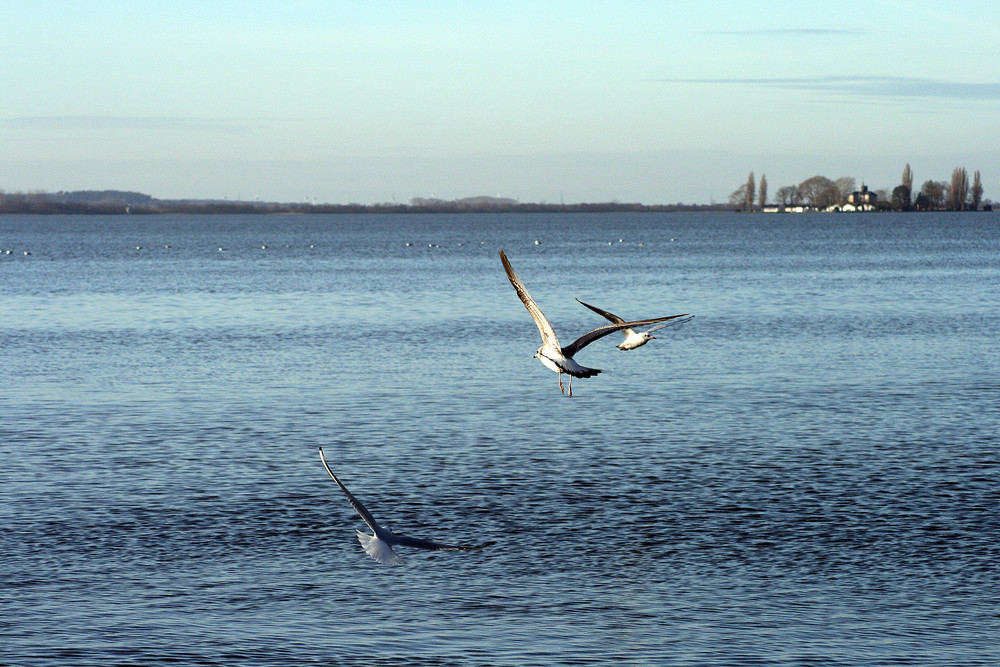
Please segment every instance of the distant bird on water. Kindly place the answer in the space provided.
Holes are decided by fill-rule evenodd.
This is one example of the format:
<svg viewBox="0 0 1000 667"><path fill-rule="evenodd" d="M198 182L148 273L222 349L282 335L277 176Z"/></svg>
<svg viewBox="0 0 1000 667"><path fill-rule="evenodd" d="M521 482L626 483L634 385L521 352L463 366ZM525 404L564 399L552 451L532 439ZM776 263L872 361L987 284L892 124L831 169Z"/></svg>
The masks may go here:
<svg viewBox="0 0 1000 667"><path fill-rule="evenodd" d="M374 535L368 535L360 530L356 531L359 540L366 553L377 562L385 564L400 565L405 561L393 551L393 545L399 545L432 550L474 550L481 549L494 544L493 541L473 546L462 546L446 545L427 540L396 534L387 527L380 526L370 513L358 499L354 497L332 471L324 456L322 448L318 448L322 463L328 473L344 493L350 503L372 531Z"/></svg>
<svg viewBox="0 0 1000 667"><path fill-rule="evenodd" d="M652 327L642 332L637 332L631 328L626 328L622 332L625 336L624 341L616 347L621 350L624 351L632 350L646 344L650 340L655 340L657 337L650 335L654 332L665 327L678 324L682 324L693 319L694 315L683 315L678 317L684 319L675 319ZM576 300L581 304L612 322L620 324L626 322L622 318L611 313L586 303L577 298Z"/></svg>
<svg viewBox="0 0 1000 667"><path fill-rule="evenodd" d="M605 325L585 334L569 345L561 347L552 326L540 310L511 266L504 252L500 250L500 257L508 278L539 330L542 340L542 345L534 355L546 367L559 374L559 385L561 392L566 393L561 377L564 372L570 376L568 391L568 395L572 396L572 377L589 378L600 373L601 369L586 368L573 359L574 355L589 344L616 331L632 327L643 326L686 316L686 314Z"/></svg>

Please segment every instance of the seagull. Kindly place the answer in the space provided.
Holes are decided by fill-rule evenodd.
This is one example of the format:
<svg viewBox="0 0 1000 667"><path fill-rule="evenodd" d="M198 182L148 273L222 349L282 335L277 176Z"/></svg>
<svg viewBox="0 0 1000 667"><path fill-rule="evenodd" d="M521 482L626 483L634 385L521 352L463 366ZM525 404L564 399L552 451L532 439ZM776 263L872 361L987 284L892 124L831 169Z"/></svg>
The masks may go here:
<svg viewBox="0 0 1000 667"><path fill-rule="evenodd" d="M373 560L384 564L401 565L405 561L392 549L393 545L399 545L432 550L478 550L496 543L492 541L474 546L458 546L441 544L431 541L393 533L388 527L380 526L361 502L354 497L332 471L324 456L322 448L319 448L320 458L327 472L345 494L350 503L372 531L374 535L369 535L359 530L355 531L364 550Z"/></svg>
<svg viewBox="0 0 1000 667"><path fill-rule="evenodd" d="M542 339L542 345L536 352L533 358L538 358L542 364L559 375L559 386L562 393L567 393L560 376L564 373L570 375L568 395L572 396L572 377L587 378L600 374L601 369L586 368L573 359L574 355L589 344L613 332L637 326L641 326L687 316L686 314L662 317L643 320L610 324L593 330L585 334L569 345L561 347L553 328L531 297L524 285L515 273L502 249L500 256L508 278L515 289L519 297L534 320Z"/></svg>
<svg viewBox="0 0 1000 667"><path fill-rule="evenodd" d="M625 336L625 340L616 347L623 351L631 350L646 344L650 340L657 339L650 334L655 331L671 325L684 323L693 319L694 315L681 315L682 319L676 319L656 325L642 332L637 332L631 328L626 328L622 332ZM577 301L586 307L614 323L622 323L626 322L622 318L584 302L577 298Z"/></svg>

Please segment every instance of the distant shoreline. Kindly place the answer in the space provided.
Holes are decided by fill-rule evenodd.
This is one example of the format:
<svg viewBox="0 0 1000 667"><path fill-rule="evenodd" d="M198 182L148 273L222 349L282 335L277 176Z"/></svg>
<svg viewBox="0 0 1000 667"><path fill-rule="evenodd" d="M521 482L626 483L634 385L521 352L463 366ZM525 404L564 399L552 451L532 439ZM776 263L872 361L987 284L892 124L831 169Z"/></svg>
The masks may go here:
<svg viewBox="0 0 1000 667"><path fill-rule="evenodd" d="M290 203L231 200L160 199L138 192L108 190L94 191L15 193L0 192L0 215L143 215L194 214L204 215L229 214L251 215L370 214L421 215L431 214L540 213L714 212L791 214L809 212L841 212L841 205L824 209L811 206L786 207L771 205L749 211L731 203L693 204L653 204L610 202L576 203L523 203L515 199L483 196L452 200L414 198L411 203L345 204ZM882 201L869 210L883 212L892 210ZM987 200L981 210L992 211L992 204Z"/></svg>
<svg viewBox="0 0 1000 667"><path fill-rule="evenodd" d="M0 194L0 214L154 215L159 214L387 214L493 213L616 212L731 211L731 206L723 204L702 205L677 203L652 205L636 203L606 202L568 204L522 203L515 200L487 197L475 197L455 200L419 199L410 204L383 203L379 204L326 204L204 200L161 200L141 193L118 191L80 191L73 192L18 194Z"/></svg>

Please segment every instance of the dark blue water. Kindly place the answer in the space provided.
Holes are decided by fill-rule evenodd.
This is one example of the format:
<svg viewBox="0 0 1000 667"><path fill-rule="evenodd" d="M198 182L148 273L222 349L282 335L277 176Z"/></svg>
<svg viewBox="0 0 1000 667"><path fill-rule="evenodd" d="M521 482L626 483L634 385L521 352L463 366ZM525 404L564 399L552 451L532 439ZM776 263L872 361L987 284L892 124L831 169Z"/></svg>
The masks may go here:
<svg viewBox="0 0 1000 667"><path fill-rule="evenodd" d="M1000 659L1000 215L566 215L524 216L0 217L0 301L0 663L15 665L303 664L996 665ZM539 335L501 270L500 246L566 343L602 321L573 297L632 318L692 312L697 318L631 353L616 350L617 335L590 345L576 359L605 373L574 382L572 399L560 395L555 375L532 359ZM320 445L343 482L380 518L401 532L452 542L497 541L480 552L424 552L400 547L407 565L392 568L368 560L353 534L363 524L320 466Z"/></svg>

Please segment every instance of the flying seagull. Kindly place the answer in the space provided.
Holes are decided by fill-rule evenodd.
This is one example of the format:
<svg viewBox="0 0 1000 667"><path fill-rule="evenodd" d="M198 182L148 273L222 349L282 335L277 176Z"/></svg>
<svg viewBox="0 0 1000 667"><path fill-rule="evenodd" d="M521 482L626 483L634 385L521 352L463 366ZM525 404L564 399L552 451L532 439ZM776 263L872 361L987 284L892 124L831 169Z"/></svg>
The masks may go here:
<svg viewBox="0 0 1000 667"><path fill-rule="evenodd" d="M405 561L392 549L393 545L399 545L432 550L472 550L481 549L496 543L492 541L474 546L457 546L440 544L432 541L396 534L387 527L380 526L361 502L354 497L332 471L324 456L322 448L319 448L320 458L327 472L345 494L350 503L372 531L374 535L368 535L360 530L356 531L358 538L366 553L374 560L384 564L401 565Z"/></svg>
<svg viewBox="0 0 1000 667"><path fill-rule="evenodd" d="M625 351L634 349L646 344L650 340L657 339L650 334L665 327L677 324L681 324L691 320L695 316L689 315L687 316L680 316L684 319L676 319L656 325L642 332L637 332L631 328L626 328L622 332L625 336L624 341L616 347L621 350ZM586 303L577 298L576 300L581 304L612 322L620 324L626 322L622 318L611 313Z"/></svg>
<svg viewBox="0 0 1000 667"><path fill-rule="evenodd" d="M646 325L687 316L686 314L605 325L586 333L568 346L561 347L553 328L531 297L524 285L515 273L502 249L500 256L507 275L516 292L535 322L542 339L542 345L536 352L533 358L538 358L542 364L559 375L559 387L562 392L566 394L561 377L564 372L570 376L568 394L572 396L571 382L573 377L588 378L600 373L601 369L586 368L573 359L574 355L592 342L617 331L633 327Z"/></svg>

